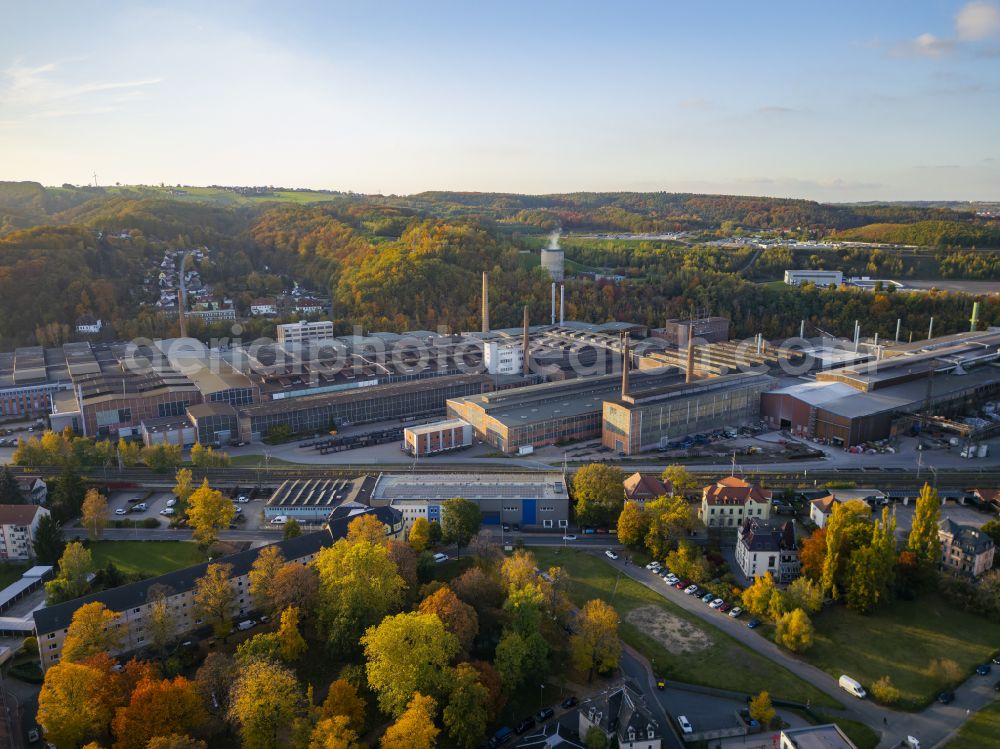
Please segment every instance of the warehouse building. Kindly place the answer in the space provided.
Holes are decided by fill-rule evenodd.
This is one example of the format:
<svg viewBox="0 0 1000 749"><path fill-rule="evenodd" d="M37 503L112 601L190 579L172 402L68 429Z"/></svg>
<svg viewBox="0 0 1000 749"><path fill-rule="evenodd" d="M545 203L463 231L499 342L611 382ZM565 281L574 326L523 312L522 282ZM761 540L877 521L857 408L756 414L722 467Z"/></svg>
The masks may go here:
<svg viewBox="0 0 1000 749"><path fill-rule="evenodd" d="M478 438L507 453L514 453L522 446L540 447L594 438L601 434L604 402L620 393L621 377L612 374L550 383L448 400L448 415L471 424ZM684 378L675 372L633 373L632 381L638 389L679 382Z"/></svg>
<svg viewBox="0 0 1000 749"><path fill-rule="evenodd" d="M366 476L356 479L327 479L285 480L265 502L264 509L265 518L270 520L278 516L286 516L307 523L325 522L337 506L347 503L367 505L376 481L375 477Z"/></svg>
<svg viewBox="0 0 1000 749"><path fill-rule="evenodd" d="M338 392L260 403L240 410L240 441L258 441L276 426L287 426L293 434L312 434L353 424L444 414L448 399L487 392L493 388L493 377L481 374L472 374L430 378L386 385L375 385L359 390Z"/></svg>
<svg viewBox="0 0 1000 749"><path fill-rule="evenodd" d="M664 327L651 330L649 336L662 339L676 347L686 346L689 339L693 338L706 343L715 343L728 341L730 322L728 318L720 317L706 317L697 319L684 320L680 319L670 319L666 321Z"/></svg>
<svg viewBox="0 0 1000 749"><path fill-rule="evenodd" d="M624 396L618 395L609 398L603 403L601 432L603 445L621 454L630 455L657 448L678 437L728 426L738 426L759 420L761 394L774 387L775 380L768 375L740 373L687 383L681 381L650 387L633 377L634 388Z"/></svg>
<svg viewBox="0 0 1000 749"><path fill-rule="evenodd" d="M905 420L928 409L936 416L959 415L1000 394L1000 370L994 365L1000 355L1000 332L970 333L896 348L885 358L854 364L817 373L815 379L800 381L763 395L761 399L761 415L772 427L787 430L804 437L820 439L841 446L852 446L893 436Z"/></svg>
<svg viewBox="0 0 1000 749"><path fill-rule="evenodd" d="M793 270L789 269L784 271L784 283L788 285L799 286L805 283L810 283L817 286L830 287L837 287L843 283L843 271L813 270L806 269L802 270Z"/></svg>
<svg viewBox="0 0 1000 749"><path fill-rule="evenodd" d="M467 447L473 445L473 430L470 425L459 419L451 419L413 427L407 427L404 431L404 446L408 453L416 457Z"/></svg>
<svg viewBox="0 0 1000 749"><path fill-rule="evenodd" d="M169 416L160 418L142 420L139 431L144 445L148 447L162 444L189 447L198 441L196 428L190 422L187 416Z"/></svg>
<svg viewBox="0 0 1000 749"><path fill-rule="evenodd" d="M277 326L277 340L279 344L301 344L313 341L328 340L334 338L334 324L330 321L324 321L308 322L304 321L296 323L281 324Z"/></svg>
<svg viewBox="0 0 1000 749"><path fill-rule="evenodd" d="M225 446L240 441L239 417L236 409L228 403L204 403L192 406L187 409L187 418L196 430L196 441L205 446Z"/></svg>
<svg viewBox="0 0 1000 749"><path fill-rule="evenodd" d="M476 503L480 510L485 525L517 524L526 529L563 529L569 525L569 497L565 480L562 474L450 474L394 475L382 474L378 479L371 495L372 506L388 505L402 513L404 525L408 528L417 517L424 517L431 521L440 521L443 503L449 499L461 497Z"/></svg>

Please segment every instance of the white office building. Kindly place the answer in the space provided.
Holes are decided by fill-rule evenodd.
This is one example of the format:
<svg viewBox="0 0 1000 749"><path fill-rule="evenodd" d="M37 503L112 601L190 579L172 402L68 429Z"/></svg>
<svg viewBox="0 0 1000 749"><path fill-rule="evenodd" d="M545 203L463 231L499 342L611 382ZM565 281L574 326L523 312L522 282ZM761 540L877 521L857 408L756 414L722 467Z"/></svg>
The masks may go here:
<svg viewBox="0 0 1000 749"><path fill-rule="evenodd" d="M839 271L813 270L802 269L804 270L785 270L784 275L784 282L789 285L798 286L804 283L811 283L817 286L836 287L840 285L843 281L843 273Z"/></svg>

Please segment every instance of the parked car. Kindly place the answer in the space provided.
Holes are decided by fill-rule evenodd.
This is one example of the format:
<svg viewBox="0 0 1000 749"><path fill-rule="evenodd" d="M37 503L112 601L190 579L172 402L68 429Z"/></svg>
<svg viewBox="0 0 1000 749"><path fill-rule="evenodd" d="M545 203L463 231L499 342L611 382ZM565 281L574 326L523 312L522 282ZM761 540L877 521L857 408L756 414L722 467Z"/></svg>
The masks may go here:
<svg viewBox="0 0 1000 749"><path fill-rule="evenodd" d="M738 618L743 612L742 608L738 606L734 606L728 613L729 617Z"/></svg>
<svg viewBox="0 0 1000 749"><path fill-rule="evenodd" d="M1000 665L1000 652L992 657L991 661L993 664Z"/></svg>
<svg viewBox="0 0 1000 749"><path fill-rule="evenodd" d="M40 740L40 733L38 728L30 728L27 733L27 741L30 743L34 743Z"/></svg>
<svg viewBox="0 0 1000 749"><path fill-rule="evenodd" d="M716 598L709 604L710 608L716 609L720 609L724 602L721 598Z"/></svg>
<svg viewBox="0 0 1000 749"><path fill-rule="evenodd" d="M565 541L573 541L577 540L577 536L575 534L567 533L568 534L564 534L563 539Z"/></svg>
<svg viewBox="0 0 1000 749"><path fill-rule="evenodd" d="M684 590L685 594L692 595L698 592L699 588L696 584L691 584Z"/></svg>
<svg viewBox="0 0 1000 749"><path fill-rule="evenodd" d="M688 587L689 583L687 581L679 580L673 584L674 588L682 590Z"/></svg>
<svg viewBox="0 0 1000 749"><path fill-rule="evenodd" d="M434 554L434 559L435 563L442 563L448 561L448 555L440 552Z"/></svg>
<svg viewBox="0 0 1000 749"><path fill-rule="evenodd" d="M689 734L693 733L693 728L691 724L685 716L681 715L676 718L679 727L683 734Z"/></svg>
<svg viewBox="0 0 1000 749"><path fill-rule="evenodd" d="M988 675L991 671L991 667L989 663L984 663L976 668L976 674L982 676Z"/></svg>
<svg viewBox="0 0 1000 749"><path fill-rule="evenodd" d="M535 726L535 721L533 717L527 717L520 721L515 728L515 732L519 735L523 734Z"/></svg>
<svg viewBox="0 0 1000 749"><path fill-rule="evenodd" d="M723 602L717 609L722 613L728 613L733 607L728 602Z"/></svg>
<svg viewBox="0 0 1000 749"><path fill-rule="evenodd" d="M760 619L755 617L750 620L747 624L747 628L753 629L757 628L762 622Z"/></svg>
<svg viewBox="0 0 1000 749"><path fill-rule="evenodd" d="M258 623L252 619L248 619L238 623L236 629L239 631L246 631L253 628Z"/></svg>
<svg viewBox="0 0 1000 749"><path fill-rule="evenodd" d="M570 696L562 700L561 707L565 709L569 709L576 706L579 702L575 696Z"/></svg>
<svg viewBox="0 0 1000 749"><path fill-rule="evenodd" d="M613 551L609 549L605 551L605 554L609 559L616 560L618 559L618 554Z"/></svg>
<svg viewBox="0 0 1000 749"><path fill-rule="evenodd" d="M171 508L175 506L177 502L177 498L171 498L166 501L166 506L167 508Z"/></svg>
<svg viewBox="0 0 1000 749"><path fill-rule="evenodd" d="M115 514L118 515L123 516L121 515L126 515L127 513L126 509L122 508L119 508L115 510Z"/></svg>
<svg viewBox="0 0 1000 749"><path fill-rule="evenodd" d="M504 726L497 730L495 734L490 738L489 745L495 749L507 743L514 735L514 733L511 728Z"/></svg>
<svg viewBox="0 0 1000 749"><path fill-rule="evenodd" d="M171 516L175 514L175 509L171 507L167 507L162 509L159 514L165 516Z"/></svg>
<svg viewBox="0 0 1000 749"><path fill-rule="evenodd" d="M141 503L135 504L132 508L132 512L143 512L148 509L148 505L144 502L139 502Z"/></svg>
<svg viewBox="0 0 1000 749"><path fill-rule="evenodd" d="M715 595L712 593L708 593L701 597L703 603L711 604L715 599Z"/></svg>
<svg viewBox="0 0 1000 749"><path fill-rule="evenodd" d="M955 695L953 691L947 690L940 693L937 697L937 701L942 704L949 704L954 701Z"/></svg>
<svg viewBox="0 0 1000 749"><path fill-rule="evenodd" d="M667 583L671 585L675 584L680 581L675 574L671 573L664 578Z"/></svg>
<svg viewBox="0 0 1000 749"><path fill-rule="evenodd" d="M645 566L647 570L655 571L661 566L660 563L654 560Z"/></svg>
<svg viewBox="0 0 1000 749"><path fill-rule="evenodd" d="M248 496L244 495L239 495L236 501L239 503L248 503L250 500Z"/></svg>
<svg viewBox="0 0 1000 749"><path fill-rule="evenodd" d="M545 707L537 713L536 717L538 722L543 722L553 717L555 711L550 707Z"/></svg>

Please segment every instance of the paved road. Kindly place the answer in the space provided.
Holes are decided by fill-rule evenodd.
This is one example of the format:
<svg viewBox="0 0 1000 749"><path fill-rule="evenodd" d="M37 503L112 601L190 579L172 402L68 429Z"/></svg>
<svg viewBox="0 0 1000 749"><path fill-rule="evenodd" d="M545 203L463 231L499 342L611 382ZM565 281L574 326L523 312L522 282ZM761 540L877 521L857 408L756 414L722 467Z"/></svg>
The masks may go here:
<svg viewBox="0 0 1000 749"><path fill-rule="evenodd" d="M935 704L919 713L903 713L882 707L869 700L857 700L839 688L836 678L796 657L746 627L744 622L720 614L693 597L666 585L661 578L646 570L624 562L624 558L607 562L682 608L723 631L845 705L844 713L846 717L866 723L883 737L878 747L886 749L896 746L907 734L920 738L923 746L932 749L941 744L958 730L968 717L966 711L973 713L997 699L992 686L997 677L995 672L987 677L973 676L956 690L956 701L950 705Z"/></svg>

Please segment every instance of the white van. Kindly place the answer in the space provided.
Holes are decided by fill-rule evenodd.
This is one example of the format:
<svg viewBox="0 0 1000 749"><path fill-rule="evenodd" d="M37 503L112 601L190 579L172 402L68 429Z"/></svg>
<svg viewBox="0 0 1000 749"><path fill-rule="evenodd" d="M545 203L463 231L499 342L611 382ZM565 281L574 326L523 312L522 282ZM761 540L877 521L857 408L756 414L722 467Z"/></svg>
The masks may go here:
<svg viewBox="0 0 1000 749"><path fill-rule="evenodd" d="M866 697L866 692L860 683L856 680L846 675L842 675L839 679L839 684L840 688L857 697L862 699Z"/></svg>
<svg viewBox="0 0 1000 749"><path fill-rule="evenodd" d="M443 553L438 553L434 554L434 561L437 563L442 563L448 561L448 555Z"/></svg>
<svg viewBox="0 0 1000 749"><path fill-rule="evenodd" d="M276 525L281 525L286 524L288 520L288 516L284 515L279 515L271 519L270 523Z"/></svg>
<svg viewBox="0 0 1000 749"><path fill-rule="evenodd" d="M253 628L256 624L255 620L249 619L238 623L237 628L240 631L246 631Z"/></svg>

